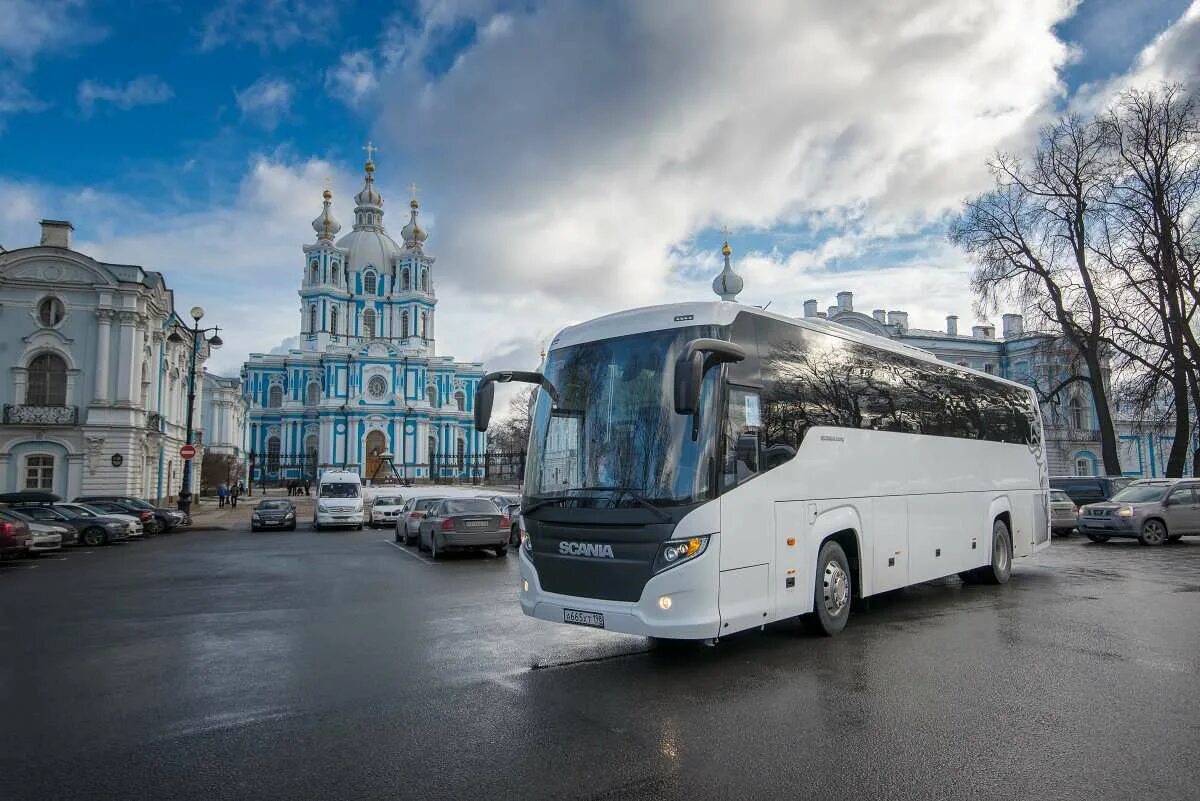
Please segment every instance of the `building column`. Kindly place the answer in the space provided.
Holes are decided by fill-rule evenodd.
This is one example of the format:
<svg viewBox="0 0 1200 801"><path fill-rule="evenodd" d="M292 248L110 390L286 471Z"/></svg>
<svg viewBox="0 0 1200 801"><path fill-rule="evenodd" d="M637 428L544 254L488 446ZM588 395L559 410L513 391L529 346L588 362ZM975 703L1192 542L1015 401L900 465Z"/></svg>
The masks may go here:
<svg viewBox="0 0 1200 801"><path fill-rule="evenodd" d="M107 402L108 398L111 323L115 313L109 309L97 309L97 344L95 370L95 384L94 397L97 402Z"/></svg>
<svg viewBox="0 0 1200 801"><path fill-rule="evenodd" d="M118 316L119 324L119 337L118 344L119 350L116 400L121 403L131 403L134 397L133 392L135 373L135 363L139 361L141 356L137 349L136 327L138 320L138 315L134 312L120 312Z"/></svg>

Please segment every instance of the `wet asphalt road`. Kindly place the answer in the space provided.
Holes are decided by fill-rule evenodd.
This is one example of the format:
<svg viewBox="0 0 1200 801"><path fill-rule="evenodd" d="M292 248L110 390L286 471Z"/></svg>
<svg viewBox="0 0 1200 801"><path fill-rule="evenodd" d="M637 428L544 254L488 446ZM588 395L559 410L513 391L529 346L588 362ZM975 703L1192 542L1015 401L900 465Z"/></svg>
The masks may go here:
<svg viewBox="0 0 1200 801"><path fill-rule="evenodd" d="M1020 560L1008 587L967 587L952 579L890 594L857 611L842 637L818 640L789 625L727 638L718 647L654 648L641 639L524 619L515 603L516 557L464 556L435 564L388 542L389 532L321 533L184 533L26 565L0 565L0 799L776 798L898 798L1197 799L1200 789L1200 539L1155 549L1120 543L1099 547L1072 537L1031 560Z"/></svg>

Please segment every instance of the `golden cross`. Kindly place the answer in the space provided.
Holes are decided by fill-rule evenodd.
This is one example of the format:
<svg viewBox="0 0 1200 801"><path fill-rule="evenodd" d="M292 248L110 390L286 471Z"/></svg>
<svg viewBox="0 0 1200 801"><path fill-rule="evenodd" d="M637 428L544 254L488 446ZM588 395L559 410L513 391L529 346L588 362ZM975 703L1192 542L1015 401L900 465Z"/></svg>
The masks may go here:
<svg viewBox="0 0 1200 801"><path fill-rule="evenodd" d="M331 190L331 177L327 175L324 178L324 190Z"/></svg>
<svg viewBox="0 0 1200 801"><path fill-rule="evenodd" d="M377 151L379 148L373 145L372 141L368 141L368 143L362 148L367 152L367 161L373 161L373 153Z"/></svg>
<svg viewBox="0 0 1200 801"><path fill-rule="evenodd" d="M727 240L731 232L731 231L727 225L722 225L721 232L724 238Z"/></svg>
<svg viewBox="0 0 1200 801"><path fill-rule="evenodd" d="M409 185L412 200L415 201L417 200L418 185L414 182Z"/></svg>

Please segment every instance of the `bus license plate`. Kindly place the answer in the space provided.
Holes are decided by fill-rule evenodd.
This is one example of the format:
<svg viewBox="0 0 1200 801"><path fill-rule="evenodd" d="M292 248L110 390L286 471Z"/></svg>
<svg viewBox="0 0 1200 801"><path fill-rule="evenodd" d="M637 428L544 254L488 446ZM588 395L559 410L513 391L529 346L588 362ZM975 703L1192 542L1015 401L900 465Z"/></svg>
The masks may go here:
<svg viewBox="0 0 1200 801"><path fill-rule="evenodd" d="M598 628L604 628L605 626L603 613L599 613L568 609L564 609L564 622L567 623Z"/></svg>

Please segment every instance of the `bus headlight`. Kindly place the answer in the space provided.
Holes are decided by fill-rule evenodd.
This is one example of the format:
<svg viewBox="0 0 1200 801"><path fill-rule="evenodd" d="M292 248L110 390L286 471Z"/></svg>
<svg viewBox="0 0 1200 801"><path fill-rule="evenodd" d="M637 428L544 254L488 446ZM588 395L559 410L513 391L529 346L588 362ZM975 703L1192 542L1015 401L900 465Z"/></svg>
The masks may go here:
<svg viewBox="0 0 1200 801"><path fill-rule="evenodd" d="M707 546L710 535L705 535L684 539L664 542L655 560L654 569L655 574L695 558L704 552Z"/></svg>
<svg viewBox="0 0 1200 801"><path fill-rule="evenodd" d="M520 545L521 549L526 555L528 558L533 559L533 550L531 537L528 532L521 530L521 541Z"/></svg>

